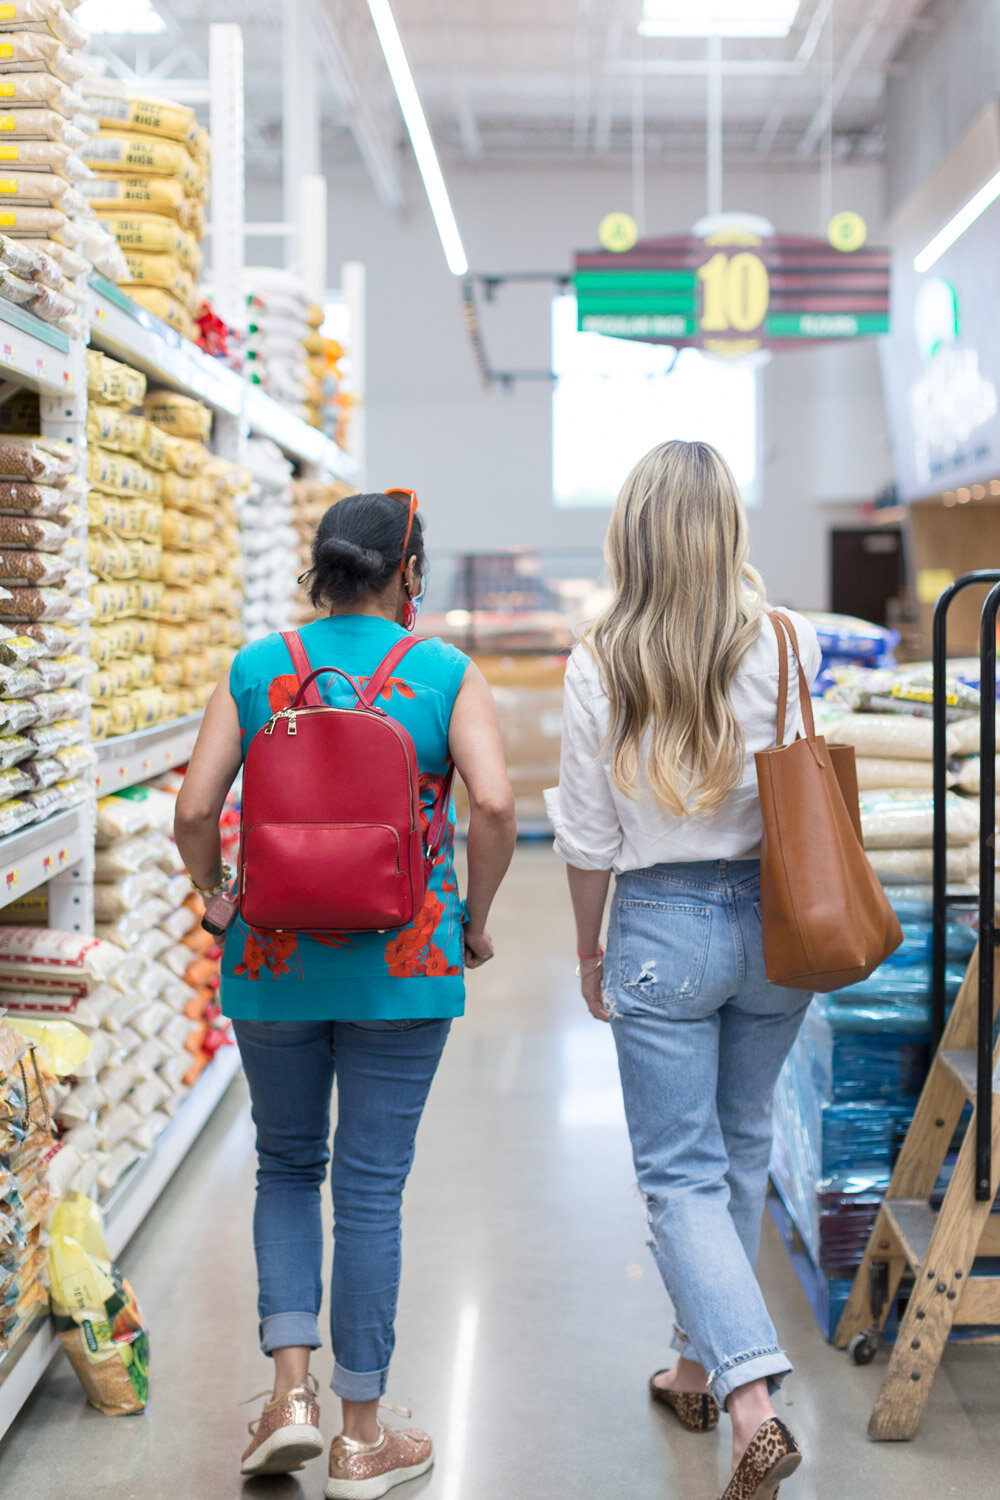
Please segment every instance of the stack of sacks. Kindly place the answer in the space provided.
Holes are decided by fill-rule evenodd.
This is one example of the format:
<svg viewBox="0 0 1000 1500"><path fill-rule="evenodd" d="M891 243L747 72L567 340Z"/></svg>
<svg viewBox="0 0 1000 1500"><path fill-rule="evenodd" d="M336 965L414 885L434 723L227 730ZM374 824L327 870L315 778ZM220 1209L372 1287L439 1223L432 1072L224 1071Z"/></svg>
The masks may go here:
<svg viewBox="0 0 1000 1500"><path fill-rule="evenodd" d="M821 710L826 738L855 746L866 849L879 878L886 884L930 882L932 871L932 765L933 745L930 668L923 663L892 670L835 667ZM977 766L968 767L979 738L979 692L953 679L948 679L948 785L970 785L970 773L978 790ZM978 814L971 804L950 793L948 803L948 879L952 886L974 888L978 878Z"/></svg>
<svg viewBox="0 0 1000 1500"><path fill-rule="evenodd" d="M137 302L186 337L196 341L200 332L194 320L202 299L196 285L202 268L207 204L210 191L210 137L189 108L166 101L135 96L109 80L89 78L84 88L86 106L99 123L99 133L82 148L83 159L98 175L84 186L93 211L124 253L127 269L120 282Z"/></svg>
<svg viewBox="0 0 1000 1500"><path fill-rule="evenodd" d="M858 618L837 614L805 611L806 617L813 623L822 652L822 666L819 686L822 691L831 684L831 674L844 667L879 668L892 669L895 665L895 650L901 640L898 632Z"/></svg>
<svg viewBox="0 0 1000 1500"><path fill-rule="evenodd" d="M125 733L177 716L177 705L167 701L155 681L153 645L163 589L159 581L162 560L163 488L167 463L165 438L143 416L134 414L145 398L146 377L96 351L88 352L88 382L89 562L95 581L90 594L94 614L89 647L97 669L91 683L94 701L92 725L95 740Z"/></svg>
<svg viewBox="0 0 1000 1500"><path fill-rule="evenodd" d="M90 577L79 565L81 548L73 534L86 488L80 474L82 451L52 440L1 434L0 439L0 836L83 802L88 794L84 774L93 761L86 721L90 701L85 680L89 673L81 629L91 610L84 596Z"/></svg>
<svg viewBox="0 0 1000 1500"><path fill-rule="evenodd" d="M309 319L316 316L315 305L310 303L302 278L292 272L270 268L247 268L244 275L248 316L248 328L245 348L245 372L248 379L297 415L307 418L309 397L319 395L318 387L310 387L310 376L306 361L310 354L322 352L322 340Z"/></svg>
<svg viewBox="0 0 1000 1500"><path fill-rule="evenodd" d="M85 330L79 311L85 295L78 276L67 275L52 256L33 244L0 234L0 297L32 313L74 338L82 338Z"/></svg>
<svg viewBox="0 0 1000 1500"><path fill-rule="evenodd" d="M0 1018L0 1355L5 1354L19 1335L30 1327L39 1313L48 1308L48 1293L44 1276L48 1239L45 1225L55 1201L45 1182L45 1162L53 1147L46 1083L30 1041L18 1033L7 1020Z"/></svg>
<svg viewBox="0 0 1000 1500"><path fill-rule="evenodd" d="M35 277L51 292L49 298L38 298L33 310L55 322L64 322L83 301L82 278L92 266L113 277L124 273L125 264L114 242L93 218L83 188L89 175L80 153L87 140L84 100L78 86L85 70L75 54L88 40L86 32L69 13L76 6L55 0L20 0L14 5L0 7L0 160L11 169L0 181L0 229L47 255ZM53 262L65 279L54 285Z"/></svg>
<svg viewBox="0 0 1000 1500"><path fill-rule="evenodd" d="M211 411L196 401L167 391L153 391L146 396L145 413L167 440L167 471L164 477L163 549L160 574L161 585L154 647L156 683L167 693L177 695L181 715L203 709L215 685L222 679L242 639L243 571L236 501L251 481L247 471L213 456L206 445L211 426Z"/></svg>
<svg viewBox="0 0 1000 1500"><path fill-rule="evenodd" d="M307 355L306 364L309 374L307 420L343 448L347 448L350 416L357 399L346 387L344 365L347 351L337 339L321 337L318 324L306 342ZM322 316L323 309L316 308L313 312L313 318L317 312Z"/></svg>
<svg viewBox="0 0 1000 1500"><path fill-rule="evenodd" d="M292 509L291 523L296 535L297 572L300 577L312 566L312 542L322 517L331 506L351 493L350 487L340 482L328 482L312 480L295 480L291 486ZM307 623L316 617L316 613L304 589L300 587L296 591L292 608L292 621L297 626Z"/></svg>
<svg viewBox="0 0 1000 1500"><path fill-rule="evenodd" d="M255 640L269 633L288 629L293 617L293 602L297 594L297 579L302 570L299 559L298 536L293 524L294 507L291 463L272 441L252 437L247 445L246 460L251 479L250 487L238 501L244 581L243 629L247 640Z"/></svg>

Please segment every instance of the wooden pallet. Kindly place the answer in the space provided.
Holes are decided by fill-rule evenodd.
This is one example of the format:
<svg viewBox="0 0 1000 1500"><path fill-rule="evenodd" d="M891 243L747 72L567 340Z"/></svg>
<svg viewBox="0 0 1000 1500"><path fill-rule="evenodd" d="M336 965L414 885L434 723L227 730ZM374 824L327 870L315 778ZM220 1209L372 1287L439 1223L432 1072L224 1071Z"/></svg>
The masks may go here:
<svg viewBox="0 0 1000 1500"><path fill-rule="evenodd" d="M977 1257L1000 1257L1000 1220L990 1214L1000 1183L1000 1043L994 1051L992 1134L992 1190L987 1201L975 1200L975 1128L978 956L974 956L937 1052L835 1336L837 1347L873 1346L908 1268L916 1279L869 1424L869 1435L876 1440L908 1440L915 1434L952 1326L1000 1324L1000 1276L969 1276ZM945 1199L936 1213L928 1201L967 1104L973 1107ZM994 1023L1000 1003L1000 978L994 986Z"/></svg>

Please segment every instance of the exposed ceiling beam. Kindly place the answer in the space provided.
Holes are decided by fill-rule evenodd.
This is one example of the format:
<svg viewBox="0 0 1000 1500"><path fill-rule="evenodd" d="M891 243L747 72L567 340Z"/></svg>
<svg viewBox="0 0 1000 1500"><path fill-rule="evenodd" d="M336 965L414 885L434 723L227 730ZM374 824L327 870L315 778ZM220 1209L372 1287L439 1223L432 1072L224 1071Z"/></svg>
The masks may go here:
<svg viewBox="0 0 1000 1500"><path fill-rule="evenodd" d="M394 101L387 98L388 76L366 6L349 0L321 0L316 9L315 25L322 62L344 111L361 156L381 200L396 211L402 211L406 201L400 169L399 118Z"/></svg>
<svg viewBox="0 0 1000 1500"><path fill-rule="evenodd" d="M896 0L873 0L865 19L855 34L834 76L832 83L806 129L796 149L800 157L810 156L829 127L837 106L857 74L892 11L897 10L896 27L885 27L883 34L884 57L894 52L902 40L913 12L920 0L904 0L902 5ZM892 41L888 38L891 29Z"/></svg>
<svg viewBox="0 0 1000 1500"><path fill-rule="evenodd" d="M810 64L827 21L834 7L835 0L818 0L795 60L797 65L804 71ZM786 86L780 93L758 136L757 149L761 155L767 155L783 123L788 106L790 89Z"/></svg>

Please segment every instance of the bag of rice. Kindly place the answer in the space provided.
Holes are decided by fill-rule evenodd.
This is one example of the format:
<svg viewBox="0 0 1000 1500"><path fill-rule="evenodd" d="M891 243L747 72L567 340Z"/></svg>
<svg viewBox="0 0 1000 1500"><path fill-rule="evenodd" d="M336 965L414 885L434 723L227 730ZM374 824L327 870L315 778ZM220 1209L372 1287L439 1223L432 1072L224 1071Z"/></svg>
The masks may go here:
<svg viewBox="0 0 1000 1500"><path fill-rule="evenodd" d="M199 126L193 110L181 105L139 95L106 92L100 81L91 78L84 91L84 106L88 114L95 116L101 127L108 130L121 129L181 142L192 148L196 148L199 140Z"/></svg>
<svg viewBox="0 0 1000 1500"><path fill-rule="evenodd" d="M95 1204L77 1193L57 1206L53 1219L48 1259L54 1321L59 1337L91 1403L106 1414L121 1415L144 1410L148 1400L149 1351L148 1336L132 1289L110 1260L101 1230L99 1212Z"/></svg>
<svg viewBox="0 0 1000 1500"><path fill-rule="evenodd" d="M146 393L145 412L148 419L159 427L175 436L207 442L211 432L211 411L197 400L169 391L157 390Z"/></svg>
<svg viewBox="0 0 1000 1500"><path fill-rule="evenodd" d="M82 995L112 977L120 963L120 955L112 945L90 937L51 929L13 926L0 928L0 990L34 990Z"/></svg>
<svg viewBox="0 0 1000 1500"><path fill-rule="evenodd" d="M172 217L181 222L184 217L185 198L183 185L174 179L165 177L135 176L116 178L101 173L81 184L81 190L88 201L93 212L101 217L110 211L133 212L143 209L154 214Z"/></svg>

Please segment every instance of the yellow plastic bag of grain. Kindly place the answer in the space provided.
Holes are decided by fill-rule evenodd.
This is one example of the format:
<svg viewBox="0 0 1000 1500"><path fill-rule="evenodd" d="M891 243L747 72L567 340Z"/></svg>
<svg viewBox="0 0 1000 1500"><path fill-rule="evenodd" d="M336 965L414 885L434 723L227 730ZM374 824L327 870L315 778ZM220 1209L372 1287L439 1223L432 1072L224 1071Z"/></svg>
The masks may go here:
<svg viewBox="0 0 1000 1500"><path fill-rule="evenodd" d="M198 335L198 329L187 305L172 294L162 288L135 282L126 283L129 296L153 316L158 318L183 337L195 342Z"/></svg>
<svg viewBox="0 0 1000 1500"><path fill-rule="evenodd" d="M111 130L120 129L180 141L193 148L200 148L199 126L193 110L184 106L138 95L106 95L86 86L84 90L86 112L96 117L103 128Z"/></svg>
<svg viewBox="0 0 1000 1500"><path fill-rule="evenodd" d="M127 251L126 256L130 277L122 284L129 287L140 285L164 290L174 296L186 309L194 292L194 280L190 272L183 267L179 258L173 255Z"/></svg>
<svg viewBox="0 0 1000 1500"><path fill-rule="evenodd" d="M48 1261L54 1323L64 1349L92 1405L108 1415L124 1415L143 1411L149 1398L149 1339L134 1293L109 1256L103 1237L98 1207L82 1194L72 1194L55 1208Z"/></svg>
<svg viewBox="0 0 1000 1500"><path fill-rule="evenodd" d="M171 177L179 180L188 194L195 193L201 182L201 172L188 150L181 143L129 134L116 135L103 132L87 140L79 154L87 165L99 171L118 175Z"/></svg>
<svg viewBox="0 0 1000 1500"><path fill-rule="evenodd" d="M147 393L145 404L145 416L160 428L177 436L207 442L211 432L211 411L199 402L191 398L166 390L156 390Z"/></svg>
<svg viewBox="0 0 1000 1500"><path fill-rule="evenodd" d="M97 216L115 210L127 212L144 209L153 214L173 217L180 223L190 219L182 184L173 178L132 176L119 178L98 174L95 178L86 180L80 186Z"/></svg>

